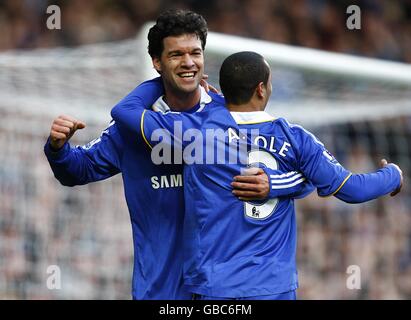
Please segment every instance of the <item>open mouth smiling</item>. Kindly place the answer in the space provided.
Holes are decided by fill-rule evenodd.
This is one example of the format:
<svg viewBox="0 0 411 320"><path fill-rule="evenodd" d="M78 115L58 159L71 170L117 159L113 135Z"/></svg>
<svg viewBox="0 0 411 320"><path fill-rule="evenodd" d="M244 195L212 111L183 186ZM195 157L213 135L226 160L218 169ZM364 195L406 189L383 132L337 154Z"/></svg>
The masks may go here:
<svg viewBox="0 0 411 320"><path fill-rule="evenodd" d="M189 79L193 79L197 73L196 71L192 71L190 72L184 72L178 73L178 76L181 78Z"/></svg>

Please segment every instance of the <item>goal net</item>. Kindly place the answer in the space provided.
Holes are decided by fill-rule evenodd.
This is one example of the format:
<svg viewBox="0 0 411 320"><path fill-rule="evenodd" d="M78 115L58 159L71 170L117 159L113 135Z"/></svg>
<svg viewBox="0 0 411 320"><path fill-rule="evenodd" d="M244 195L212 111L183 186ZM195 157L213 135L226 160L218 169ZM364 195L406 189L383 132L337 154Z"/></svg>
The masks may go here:
<svg viewBox="0 0 411 320"><path fill-rule="evenodd" d="M0 52L0 185L0 298L39 299L126 299L130 297L133 255L130 223L120 175L104 181L74 188L63 187L54 178L42 150L53 119L61 113L72 115L85 121L88 126L73 137L72 144L84 144L98 136L110 121L110 108L139 83L156 75L148 59L145 26L136 39L79 47ZM274 115L302 125L316 134L345 167L354 172L366 172L375 170L382 156L401 165L407 181L411 166L411 67L407 65L270 43L220 34L210 33L206 49L206 70L212 84L218 85L218 70L224 58L233 52L251 50L261 53L270 63L273 73L273 93L267 110ZM410 190L406 185L399 197L385 198L360 205L349 205L332 198L319 198L314 194L296 203L299 233L297 262L300 275L300 286L298 297L302 299L411 298L411 240ZM51 290L47 287L48 267L56 264L61 269L61 289Z"/></svg>

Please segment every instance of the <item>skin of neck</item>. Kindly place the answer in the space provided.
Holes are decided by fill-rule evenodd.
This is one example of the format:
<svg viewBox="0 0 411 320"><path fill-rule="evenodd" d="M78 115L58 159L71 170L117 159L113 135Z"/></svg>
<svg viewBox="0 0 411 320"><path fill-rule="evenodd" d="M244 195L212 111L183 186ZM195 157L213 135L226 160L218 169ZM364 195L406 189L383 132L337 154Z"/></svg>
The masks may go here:
<svg viewBox="0 0 411 320"><path fill-rule="evenodd" d="M227 108L232 112L247 112L264 111L266 104L263 99L259 98L255 93L252 98L247 103L241 104L237 104L227 103Z"/></svg>
<svg viewBox="0 0 411 320"><path fill-rule="evenodd" d="M187 93L188 92L178 92L169 88L165 88L165 92L164 99L167 104L171 110L179 112L189 110L199 103L201 96L201 91L199 86L195 91Z"/></svg>

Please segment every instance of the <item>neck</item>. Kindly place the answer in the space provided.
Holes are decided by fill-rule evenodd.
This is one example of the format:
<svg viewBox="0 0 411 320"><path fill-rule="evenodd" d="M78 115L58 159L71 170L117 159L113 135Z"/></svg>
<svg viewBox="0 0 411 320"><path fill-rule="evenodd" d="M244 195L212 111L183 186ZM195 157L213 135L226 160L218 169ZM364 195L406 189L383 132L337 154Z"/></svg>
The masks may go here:
<svg viewBox="0 0 411 320"><path fill-rule="evenodd" d="M232 112L247 112L264 111L265 108L260 103L256 103L252 101L249 101L248 103L236 105L228 103L227 106L228 110Z"/></svg>
<svg viewBox="0 0 411 320"><path fill-rule="evenodd" d="M184 111L188 110L192 108L199 103L201 96L201 91L199 87L198 89L194 91L189 93L183 92L176 92L172 90L166 90L164 98L165 101L172 111Z"/></svg>

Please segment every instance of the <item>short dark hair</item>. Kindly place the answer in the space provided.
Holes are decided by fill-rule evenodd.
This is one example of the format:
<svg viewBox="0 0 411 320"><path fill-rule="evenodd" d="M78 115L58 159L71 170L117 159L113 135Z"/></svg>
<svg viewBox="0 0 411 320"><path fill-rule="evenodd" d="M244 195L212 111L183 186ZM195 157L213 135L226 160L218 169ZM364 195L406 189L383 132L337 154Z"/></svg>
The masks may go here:
<svg viewBox="0 0 411 320"><path fill-rule="evenodd" d="M148 37L149 44L148 47L148 52L152 58L159 58L164 48L163 45L163 39L169 36L179 36L185 34L196 34L201 41L203 51L206 45L207 31L207 24L204 18L200 15L194 12L186 10L167 10L158 17L155 25L149 30Z"/></svg>
<svg viewBox="0 0 411 320"><path fill-rule="evenodd" d="M237 105L249 102L256 88L260 82L263 82L266 86L269 78L270 69L263 57L257 53L249 51L234 53L225 59L220 69L220 86L225 98L226 102Z"/></svg>

